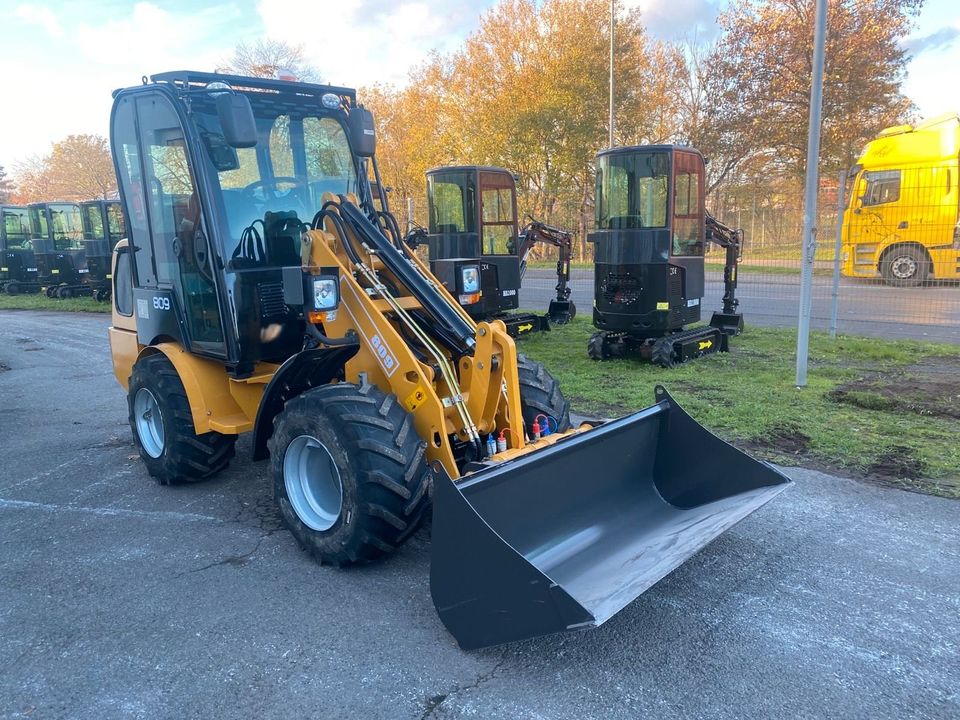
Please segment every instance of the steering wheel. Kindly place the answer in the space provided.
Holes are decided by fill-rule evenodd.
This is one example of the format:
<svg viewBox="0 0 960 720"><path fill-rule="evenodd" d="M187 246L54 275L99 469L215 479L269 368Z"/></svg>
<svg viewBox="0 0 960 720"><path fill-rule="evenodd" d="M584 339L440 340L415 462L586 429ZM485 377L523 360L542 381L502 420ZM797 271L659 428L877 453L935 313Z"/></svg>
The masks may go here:
<svg viewBox="0 0 960 720"><path fill-rule="evenodd" d="M300 204L306 207L306 196L307 184L303 180L288 176L279 176L271 178L265 178L252 182L242 189L242 194L246 200L259 203L266 203L286 198L292 193L296 193L295 197ZM277 186L281 184L288 184L294 186L286 193L280 195ZM260 195L256 195L259 189Z"/></svg>

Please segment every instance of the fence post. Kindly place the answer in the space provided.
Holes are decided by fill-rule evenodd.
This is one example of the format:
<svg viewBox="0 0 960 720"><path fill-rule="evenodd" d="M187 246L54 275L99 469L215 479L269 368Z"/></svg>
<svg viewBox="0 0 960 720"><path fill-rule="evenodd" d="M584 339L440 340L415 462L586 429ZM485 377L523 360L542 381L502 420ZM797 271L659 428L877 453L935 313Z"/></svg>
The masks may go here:
<svg viewBox="0 0 960 720"><path fill-rule="evenodd" d="M811 85L804 210L804 223L802 237L803 260L801 270L800 303L798 318L796 373L796 387L805 387L807 383L810 321L812 306L812 280L816 248L818 179L825 42L827 19L827 0L816 0L816 10L814 30L814 50Z"/></svg>
<svg viewBox="0 0 960 720"><path fill-rule="evenodd" d="M839 291L843 222L845 203L845 188L847 177L847 170L842 170L839 176L838 199L838 213L835 242L834 263L832 281L830 326L829 330L831 339L836 339L838 320Z"/></svg>

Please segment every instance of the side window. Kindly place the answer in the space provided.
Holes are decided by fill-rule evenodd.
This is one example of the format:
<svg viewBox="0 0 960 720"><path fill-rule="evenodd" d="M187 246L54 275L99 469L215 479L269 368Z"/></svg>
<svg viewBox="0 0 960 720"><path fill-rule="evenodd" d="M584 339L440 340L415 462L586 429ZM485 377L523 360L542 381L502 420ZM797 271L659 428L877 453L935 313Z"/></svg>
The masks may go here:
<svg viewBox="0 0 960 720"><path fill-rule="evenodd" d="M895 202L899 200L901 175L900 170L865 172L866 187L863 202L863 206L871 206Z"/></svg>
<svg viewBox="0 0 960 720"><path fill-rule="evenodd" d="M130 253L126 248L117 253L116 267L114 274L114 287L113 291L117 310L121 315L131 316L133 311L133 280L132 265L130 259Z"/></svg>
<svg viewBox="0 0 960 720"><path fill-rule="evenodd" d="M698 256L703 254L704 219L701 200L703 188L702 166L698 157L688 153L680 153L675 156L676 169L674 183L674 213L672 246L671 251L673 256Z"/></svg>
<svg viewBox="0 0 960 720"><path fill-rule="evenodd" d="M504 178L496 176L489 179L481 178L481 191L482 253L487 254L510 254L514 230L514 205L512 185L507 185Z"/></svg>
<svg viewBox="0 0 960 720"><path fill-rule="evenodd" d="M105 238L102 217L99 205L90 205L83 208L85 216L84 238L88 240L101 240Z"/></svg>
<svg viewBox="0 0 960 720"><path fill-rule="evenodd" d="M145 190L142 178L137 145L134 101L130 98L123 98L119 103L114 115L111 141L118 158L119 181L122 189L130 235L130 246L134 259L137 286L155 288L157 284L153 261L153 252L150 239L145 199Z"/></svg>
<svg viewBox="0 0 960 720"><path fill-rule="evenodd" d="M124 217L119 203L110 203L107 207L108 228L111 241L114 243L125 236Z"/></svg>

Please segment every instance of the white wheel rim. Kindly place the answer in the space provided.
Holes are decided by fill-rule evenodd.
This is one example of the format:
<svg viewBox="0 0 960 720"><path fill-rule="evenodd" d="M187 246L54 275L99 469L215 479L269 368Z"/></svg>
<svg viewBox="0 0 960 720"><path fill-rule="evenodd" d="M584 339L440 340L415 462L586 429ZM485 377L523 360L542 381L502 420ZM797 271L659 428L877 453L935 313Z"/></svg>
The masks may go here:
<svg viewBox="0 0 960 720"><path fill-rule="evenodd" d="M308 435L301 435L294 439L286 448L283 461L283 472L286 494L296 515L310 529L322 532L330 529L338 521L342 509L343 491L339 471L329 450L317 439Z"/></svg>
<svg viewBox="0 0 960 720"><path fill-rule="evenodd" d="M891 270L894 276L900 279L907 279L913 277L917 271L917 264L914 258L907 256L901 256L894 259L891 265Z"/></svg>
<svg viewBox="0 0 960 720"><path fill-rule="evenodd" d="M163 454L165 438L161 412L157 400L151 391L146 388L140 388L137 392L134 399L134 415L138 435L141 445L150 457L158 458Z"/></svg>

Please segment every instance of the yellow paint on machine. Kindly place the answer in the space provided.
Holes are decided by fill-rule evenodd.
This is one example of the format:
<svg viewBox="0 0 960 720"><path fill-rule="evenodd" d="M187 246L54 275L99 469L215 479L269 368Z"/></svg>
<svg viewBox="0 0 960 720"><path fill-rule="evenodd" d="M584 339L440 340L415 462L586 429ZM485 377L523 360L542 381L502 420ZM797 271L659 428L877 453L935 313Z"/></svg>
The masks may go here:
<svg viewBox="0 0 960 720"><path fill-rule="evenodd" d="M706 350L710 349L713 345L713 340L705 340L699 342L698 346L698 350Z"/></svg>
<svg viewBox="0 0 960 720"><path fill-rule="evenodd" d="M518 332L528 332L532 330L533 328L533 324L523 324L518 326L517 328Z"/></svg>
<svg viewBox="0 0 960 720"><path fill-rule="evenodd" d="M669 302L658 302L656 306L656 310L661 311L668 311L669 309Z"/></svg>

